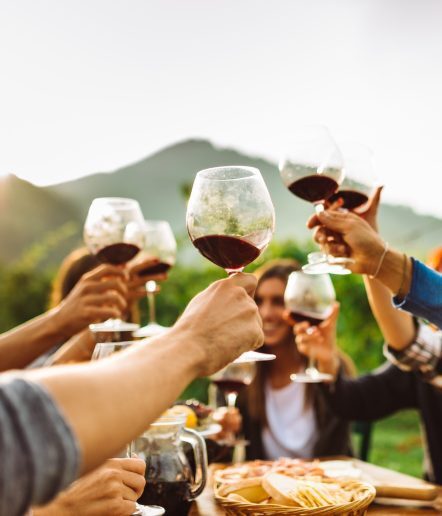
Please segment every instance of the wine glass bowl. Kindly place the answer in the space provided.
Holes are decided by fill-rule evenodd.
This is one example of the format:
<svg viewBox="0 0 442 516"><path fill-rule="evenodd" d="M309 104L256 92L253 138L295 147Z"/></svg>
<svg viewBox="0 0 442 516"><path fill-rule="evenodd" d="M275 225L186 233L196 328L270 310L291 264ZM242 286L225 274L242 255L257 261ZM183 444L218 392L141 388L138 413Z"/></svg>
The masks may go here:
<svg viewBox="0 0 442 516"><path fill-rule="evenodd" d="M357 142L347 141L340 144L340 148L344 157L345 167L345 177L338 191L329 198L329 202L333 204L339 197L342 201L342 207L349 210L353 210L362 206L366 203L371 196L377 183L374 167L373 153L370 148Z"/></svg>
<svg viewBox="0 0 442 516"><path fill-rule="evenodd" d="M284 302L291 321L295 323L307 322L312 326L318 325L330 316L336 299L335 291L329 275L325 274L320 275L318 274L313 275L307 274L301 271L296 271L291 273L288 279L284 295ZM325 374L318 371L314 365L314 357L310 353L308 366L304 372L291 375L291 379L296 382L305 383L315 383L332 379L331 375Z"/></svg>
<svg viewBox="0 0 442 516"><path fill-rule="evenodd" d="M223 394L225 396L226 402L228 407L235 407L237 396L244 388L251 384L256 373L256 362L233 362L211 376L210 379Z"/></svg>
<svg viewBox="0 0 442 516"><path fill-rule="evenodd" d="M308 126L295 133L291 146L290 152L286 153L280 160L279 165L280 174L284 184L293 194L302 199L317 205L321 205L332 195L336 192L344 177L342 154L333 139L327 128L322 126Z"/></svg>
<svg viewBox="0 0 442 516"><path fill-rule="evenodd" d="M336 193L345 176L343 157L330 132L325 126L313 125L300 128L293 136L290 146L290 150L279 160L279 169L282 180L291 193L300 198L314 204L316 213L323 212L325 203ZM343 266L352 259L340 257L336 258L324 253L314 253L308 257L308 264L303 266L303 270L311 274L320 274L327 272L338 274L349 274L351 271Z"/></svg>
<svg viewBox="0 0 442 516"><path fill-rule="evenodd" d="M140 206L136 200L123 198L97 198L92 201L84 226L84 241L90 252L103 262L118 265L124 264L136 256L144 243L143 229L144 221Z"/></svg>
<svg viewBox="0 0 442 516"><path fill-rule="evenodd" d="M187 207L187 229L193 244L204 257L231 273L242 271L244 267L252 262L264 251L271 239L274 229L274 208L266 186L258 169L252 167L236 166L208 168L197 173Z"/></svg>
<svg viewBox="0 0 442 516"><path fill-rule="evenodd" d="M138 271L138 275L153 275L166 273L176 262L177 244L169 222L162 220L145 220L144 229L144 246L140 254L144 258L152 258L157 260L157 263L146 268Z"/></svg>
<svg viewBox="0 0 442 516"><path fill-rule="evenodd" d="M148 275L150 276L167 273L175 263L177 250L177 244L173 232L169 223L164 220L146 220L144 223L144 247L140 254L142 259L156 259L155 263L137 271L138 276ZM156 319L155 298L157 287L156 281L150 280L146 282L146 287L149 310L149 321L147 325L139 329L135 332L134 336L138 338L145 338L154 336L162 333L168 329L157 323Z"/></svg>

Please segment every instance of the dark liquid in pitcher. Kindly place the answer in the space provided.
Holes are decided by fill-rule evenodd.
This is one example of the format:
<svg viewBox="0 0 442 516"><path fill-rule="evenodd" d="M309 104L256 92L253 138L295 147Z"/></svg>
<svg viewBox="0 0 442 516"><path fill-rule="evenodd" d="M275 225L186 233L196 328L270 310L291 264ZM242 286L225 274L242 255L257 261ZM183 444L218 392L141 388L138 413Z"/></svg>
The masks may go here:
<svg viewBox="0 0 442 516"><path fill-rule="evenodd" d="M166 516L187 516L191 505L189 499L191 495L188 481L182 481L171 482L161 481L155 481L147 480L142 496L138 499L138 503L145 505L158 505L164 508Z"/></svg>

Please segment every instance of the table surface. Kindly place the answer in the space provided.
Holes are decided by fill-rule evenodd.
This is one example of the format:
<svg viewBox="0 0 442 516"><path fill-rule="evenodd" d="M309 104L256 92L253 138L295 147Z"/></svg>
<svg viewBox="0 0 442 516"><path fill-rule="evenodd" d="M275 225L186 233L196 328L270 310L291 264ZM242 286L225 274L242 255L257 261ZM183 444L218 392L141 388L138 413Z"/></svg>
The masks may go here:
<svg viewBox="0 0 442 516"><path fill-rule="evenodd" d="M442 485L439 489L439 494L433 508L425 507L412 506L408 503L399 506L395 505L381 505L377 503L373 503L368 510L369 515L387 516L400 515L408 516L417 515L425 515L430 516L442 514ZM208 483L204 491L201 495L192 505L189 516L225 516L225 512L221 506L217 505L214 497L210 477L210 473ZM211 471L218 466L213 465L208 469ZM398 474L392 471L391 473L393 478ZM389 470L384 469L387 473Z"/></svg>

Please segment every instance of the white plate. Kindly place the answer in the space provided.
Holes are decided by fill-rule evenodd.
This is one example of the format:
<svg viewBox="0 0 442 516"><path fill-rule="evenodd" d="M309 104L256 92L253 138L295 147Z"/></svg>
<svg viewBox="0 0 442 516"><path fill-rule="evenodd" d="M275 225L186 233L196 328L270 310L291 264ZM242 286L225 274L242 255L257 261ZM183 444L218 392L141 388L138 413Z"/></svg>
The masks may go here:
<svg viewBox="0 0 442 516"><path fill-rule="evenodd" d="M220 424L216 423L212 423L202 430L195 429L201 436L205 437L209 437L213 436L217 434L222 430L222 426Z"/></svg>
<svg viewBox="0 0 442 516"><path fill-rule="evenodd" d="M253 351L248 351L239 356L235 361L234 359L234 363L256 362L263 361L268 361L276 359L276 355L268 353L264 353Z"/></svg>

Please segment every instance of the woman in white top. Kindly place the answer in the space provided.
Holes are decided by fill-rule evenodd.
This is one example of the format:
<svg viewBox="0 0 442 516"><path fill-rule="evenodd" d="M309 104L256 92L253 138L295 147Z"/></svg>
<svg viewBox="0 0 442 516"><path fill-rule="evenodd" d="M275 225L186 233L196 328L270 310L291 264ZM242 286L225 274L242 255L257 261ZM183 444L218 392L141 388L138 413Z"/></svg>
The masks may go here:
<svg viewBox="0 0 442 516"><path fill-rule="evenodd" d="M242 418L242 426L244 437L251 442L246 451L247 459L275 459L283 456L288 457L311 458L317 456L351 454L349 431L349 424L333 415L329 410L318 384L307 384L295 383L290 380L290 375L304 369L306 364L305 357L298 352L292 328L285 315L284 293L289 274L299 268L298 263L292 260L276 260L257 270L258 282L255 298L263 323L265 346L261 349L277 355L274 361L258 363L258 372L250 387L241 394L238 400L238 405ZM347 367L342 365L340 375L351 368L349 360L342 357L342 364L347 361Z"/></svg>

